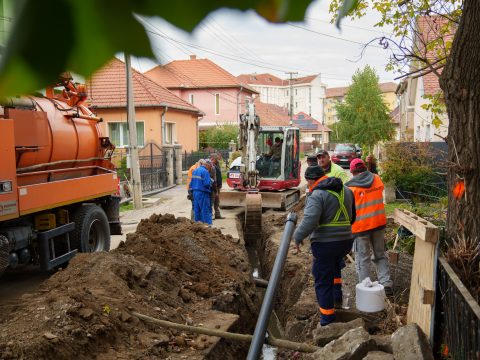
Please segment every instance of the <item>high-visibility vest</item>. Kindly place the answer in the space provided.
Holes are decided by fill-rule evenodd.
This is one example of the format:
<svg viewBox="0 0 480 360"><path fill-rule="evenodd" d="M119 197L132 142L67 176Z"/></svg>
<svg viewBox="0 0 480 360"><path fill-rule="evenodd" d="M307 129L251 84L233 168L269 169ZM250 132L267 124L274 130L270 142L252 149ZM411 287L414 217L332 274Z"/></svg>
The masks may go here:
<svg viewBox="0 0 480 360"><path fill-rule="evenodd" d="M331 190L326 191L335 197L336 197L339 203L339 208L336 213L333 219L328 223L323 223L318 226L321 227L337 227L350 226L350 218L347 210L345 206L344 197L344 191L343 186L340 194L337 193ZM343 215L343 219L339 219L341 215Z"/></svg>
<svg viewBox="0 0 480 360"><path fill-rule="evenodd" d="M354 234L367 231L386 225L386 217L383 199L383 195L384 185L379 176L373 173L374 180L369 188L365 188L352 186L350 188L353 192L355 201L356 211L356 219L352 227L352 233Z"/></svg>
<svg viewBox="0 0 480 360"><path fill-rule="evenodd" d="M350 217L347 210L345 206L344 195L344 189L342 186L342 190L339 194L335 192L330 190L325 190L335 197L336 197L339 203L339 208L336 213L333 219L328 223L323 223L318 225L318 227L341 227L346 226L350 227ZM327 176L323 176L314 183L309 189L310 192L313 192L318 183L329 177ZM340 219L340 217L341 216L344 218Z"/></svg>
<svg viewBox="0 0 480 360"><path fill-rule="evenodd" d="M193 171L199 167L199 163L197 162L189 168L187 175L186 186L188 191L192 178Z"/></svg>

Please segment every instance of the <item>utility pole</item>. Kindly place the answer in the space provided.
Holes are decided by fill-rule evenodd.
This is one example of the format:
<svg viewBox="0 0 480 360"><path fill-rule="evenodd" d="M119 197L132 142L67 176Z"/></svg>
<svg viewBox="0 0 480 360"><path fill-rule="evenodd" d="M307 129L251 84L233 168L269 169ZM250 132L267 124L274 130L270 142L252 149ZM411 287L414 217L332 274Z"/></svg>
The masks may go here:
<svg viewBox="0 0 480 360"><path fill-rule="evenodd" d="M136 122L135 115L134 99L132 75L130 58L129 54L125 53L126 74L127 86L127 122L129 134L129 144L130 166L130 170L132 186L134 209L142 209L142 190L139 163L137 140Z"/></svg>
<svg viewBox="0 0 480 360"><path fill-rule="evenodd" d="M293 103L294 99L293 92L293 75L297 75L299 73L297 72L286 72L286 74L290 75L289 81L290 91L290 125L293 125L293 108L294 110Z"/></svg>

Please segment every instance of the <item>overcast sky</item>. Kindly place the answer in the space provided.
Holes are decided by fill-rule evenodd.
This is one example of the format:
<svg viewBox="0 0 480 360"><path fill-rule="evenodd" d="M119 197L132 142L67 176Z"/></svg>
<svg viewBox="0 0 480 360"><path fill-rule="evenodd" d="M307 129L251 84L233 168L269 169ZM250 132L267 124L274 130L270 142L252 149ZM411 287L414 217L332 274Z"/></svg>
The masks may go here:
<svg viewBox="0 0 480 360"><path fill-rule="evenodd" d="M173 60L188 59L191 53L200 58L208 58L235 75L246 73L261 73L268 72L283 78L287 78L286 71L298 72L299 76L320 73L323 81L329 87L348 85L355 70L368 64L376 69L381 82L393 81L395 74L384 70L388 59L388 52L378 46L378 42L368 47L360 59L362 44L382 35L390 29L381 29L372 27L378 18L378 14L371 12L363 18L355 21L343 20L341 31L329 22L331 16L328 12L329 0L316 0L308 9L304 23L286 24L270 24L253 11L243 12L224 9L214 12L199 25L192 34L180 30L160 18L149 18L146 27L150 32L153 48L159 63L165 64ZM143 72L156 65L152 61L133 59L132 66ZM313 31L301 29L294 26L300 26ZM322 35L317 32L332 36L337 38Z"/></svg>

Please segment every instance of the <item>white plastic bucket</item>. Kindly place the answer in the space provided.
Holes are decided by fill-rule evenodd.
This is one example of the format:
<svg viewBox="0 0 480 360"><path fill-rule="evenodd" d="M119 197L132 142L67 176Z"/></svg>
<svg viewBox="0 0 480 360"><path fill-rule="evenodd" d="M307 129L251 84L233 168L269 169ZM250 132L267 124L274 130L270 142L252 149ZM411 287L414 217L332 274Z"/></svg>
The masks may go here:
<svg viewBox="0 0 480 360"><path fill-rule="evenodd" d="M364 281L356 285L356 306L359 311L370 313L374 312L378 312L384 310L385 306L385 294L383 285L376 283L378 282L371 283L370 281L368 282L370 286L367 286Z"/></svg>

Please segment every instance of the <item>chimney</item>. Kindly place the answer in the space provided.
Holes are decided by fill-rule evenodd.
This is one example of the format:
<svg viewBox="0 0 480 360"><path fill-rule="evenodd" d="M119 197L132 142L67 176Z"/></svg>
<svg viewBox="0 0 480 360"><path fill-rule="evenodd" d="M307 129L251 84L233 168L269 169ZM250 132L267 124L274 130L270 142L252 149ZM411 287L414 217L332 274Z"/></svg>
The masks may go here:
<svg viewBox="0 0 480 360"><path fill-rule="evenodd" d="M190 55L190 60L196 60L196 55Z"/></svg>

